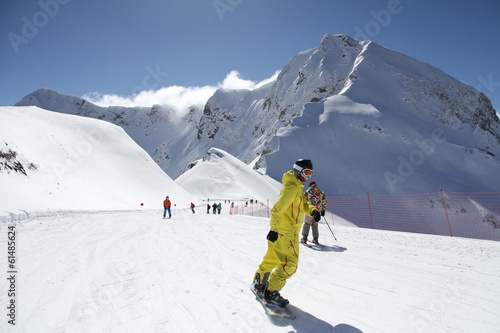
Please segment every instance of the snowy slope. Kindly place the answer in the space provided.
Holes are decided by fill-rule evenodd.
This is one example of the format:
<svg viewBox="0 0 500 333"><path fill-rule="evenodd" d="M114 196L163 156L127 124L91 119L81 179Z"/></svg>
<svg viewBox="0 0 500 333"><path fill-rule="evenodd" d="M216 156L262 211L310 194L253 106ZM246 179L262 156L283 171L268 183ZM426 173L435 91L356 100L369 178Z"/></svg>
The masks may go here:
<svg viewBox="0 0 500 333"><path fill-rule="evenodd" d="M275 152L266 156L267 164L267 174L275 179L279 177L284 169L289 169L295 158L307 158L312 159L315 171L313 178L330 195L349 195L353 193L405 194L430 193L441 190L453 192L496 192L500 190L500 159L468 144L473 142L478 129L464 123L457 131L445 126L435 118L428 116L425 122L418 119L422 115L411 113L388 115L372 105L355 102L346 95L335 95L321 102L306 104L303 116L295 118L292 124L278 133L279 149Z"/></svg>
<svg viewBox="0 0 500 333"><path fill-rule="evenodd" d="M16 106L25 106L32 105L48 110L77 115L104 120L122 127L129 136L147 152L158 165L172 177L177 177L193 161L201 156L208 148L203 151L199 146L197 138L197 123L201 115L201 110L193 105L188 113L181 116L177 114L173 107L166 105L154 105L150 107L124 107L120 106L102 107L76 96L67 96L55 91L46 88L42 88L24 97Z"/></svg>
<svg viewBox="0 0 500 333"><path fill-rule="evenodd" d="M172 220L162 220L160 210L58 215L14 223L18 235L17 260L17 318L15 328L8 324L5 314L0 322L0 332L144 332L151 333L174 332L320 332L354 333L423 332L444 333L497 332L500 325L500 242L340 227L335 226L336 243L325 225L320 223L320 240L328 246L322 252L300 247L299 269L282 290L297 318L291 321L278 321L269 319L249 289L253 275L267 249L265 237L269 228L269 220L265 218L197 213L193 214L188 210L175 210ZM7 257L6 250L0 252L1 268L6 272ZM7 295L8 283L1 283L0 294ZM6 310L8 298L1 297L0 306ZM0 223L1 235L6 236L6 223ZM7 237L0 237L0 247L5 249Z"/></svg>
<svg viewBox="0 0 500 333"><path fill-rule="evenodd" d="M194 166L179 177L174 181L179 185L200 199L204 199L211 198L216 199L243 200L256 199L262 202L269 200L272 204L277 200L282 184L269 177L254 170L249 166L222 150L212 147L202 159L198 160Z"/></svg>
<svg viewBox="0 0 500 333"><path fill-rule="evenodd" d="M162 201L166 195L170 195L172 201L180 206L187 207L194 197L172 181L154 162L149 155L127 136L122 128L100 120L53 112L34 107L0 107L0 121L3 125L0 134L0 182L2 189L0 201L0 214L28 214L35 211L56 210L81 210L140 209L143 202L145 208L162 207Z"/></svg>

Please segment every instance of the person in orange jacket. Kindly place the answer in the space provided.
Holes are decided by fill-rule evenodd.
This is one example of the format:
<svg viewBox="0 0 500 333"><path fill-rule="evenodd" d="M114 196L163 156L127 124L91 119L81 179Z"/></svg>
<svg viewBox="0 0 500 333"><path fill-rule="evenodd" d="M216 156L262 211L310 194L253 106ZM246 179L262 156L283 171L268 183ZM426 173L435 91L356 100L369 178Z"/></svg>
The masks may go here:
<svg viewBox="0 0 500 333"><path fill-rule="evenodd" d="M255 274L252 286L260 297L268 303L277 305L284 308L289 302L280 295L280 291L288 280L297 270L299 254L299 235L303 221L304 213L319 221L321 217L320 212L306 200L303 191L304 183L313 173L312 161L302 159L295 162L293 169L284 174L282 180L283 186L278 199L271 210L270 230L267 236L268 250Z"/></svg>
<svg viewBox="0 0 500 333"><path fill-rule="evenodd" d="M171 201L169 200L169 196L167 196L163 203L164 209L163 218L167 217L166 216L167 210L170 218L171 218L171 209L170 211L171 205Z"/></svg>

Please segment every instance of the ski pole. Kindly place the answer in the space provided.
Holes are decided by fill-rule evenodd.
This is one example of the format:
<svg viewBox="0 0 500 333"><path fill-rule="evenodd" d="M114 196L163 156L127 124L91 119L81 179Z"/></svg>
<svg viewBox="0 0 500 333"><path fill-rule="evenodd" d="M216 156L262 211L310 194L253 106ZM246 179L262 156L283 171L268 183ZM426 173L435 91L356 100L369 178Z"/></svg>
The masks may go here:
<svg viewBox="0 0 500 333"><path fill-rule="evenodd" d="M333 232L326 219L324 215L323 218L325 221L333 236L336 241L337 241L337 240Z"/></svg>

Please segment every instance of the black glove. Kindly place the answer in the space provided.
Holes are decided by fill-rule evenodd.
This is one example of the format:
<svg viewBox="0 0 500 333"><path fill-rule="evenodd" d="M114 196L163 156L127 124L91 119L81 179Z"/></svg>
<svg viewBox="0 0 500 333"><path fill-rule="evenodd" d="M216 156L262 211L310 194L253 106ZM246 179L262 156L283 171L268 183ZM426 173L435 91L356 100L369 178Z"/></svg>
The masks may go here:
<svg viewBox="0 0 500 333"><path fill-rule="evenodd" d="M270 242L274 243L278 238L278 233L276 231L272 231L271 229L267 235L267 237L266 237Z"/></svg>
<svg viewBox="0 0 500 333"><path fill-rule="evenodd" d="M321 216L325 216L325 210L322 210L321 212Z"/></svg>
<svg viewBox="0 0 500 333"><path fill-rule="evenodd" d="M319 222L321 218L321 214L316 210L313 210L312 212L312 216L316 222Z"/></svg>

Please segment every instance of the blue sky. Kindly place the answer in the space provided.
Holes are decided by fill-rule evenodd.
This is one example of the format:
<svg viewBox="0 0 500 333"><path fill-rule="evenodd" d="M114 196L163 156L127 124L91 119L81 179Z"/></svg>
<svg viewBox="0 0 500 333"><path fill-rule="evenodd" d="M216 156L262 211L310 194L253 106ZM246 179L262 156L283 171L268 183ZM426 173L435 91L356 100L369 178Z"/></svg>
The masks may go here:
<svg viewBox="0 0 500 333"><path fill-rule="evenodd" d="M163 98L175 100L205 98L220 86L251 87L272 76L285 65L288 60L301 51L317 47L325 34L346 34L357 39L369 39L392 49L428 63L485 93L498 111L500 106L500 0L461 1L457 0L203 0L55 0L25 1L1 0L0 5L0 59L1 73L0 106L13 105L26 95L39 88L46 87L66 94L91 97L104 103L121 101L125 104L142 90L151 90L150 94L131 102L147 104ZM162 88L165 94L154 94Z"/></svg>

